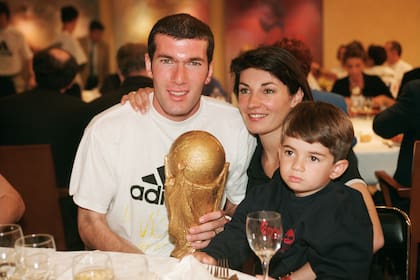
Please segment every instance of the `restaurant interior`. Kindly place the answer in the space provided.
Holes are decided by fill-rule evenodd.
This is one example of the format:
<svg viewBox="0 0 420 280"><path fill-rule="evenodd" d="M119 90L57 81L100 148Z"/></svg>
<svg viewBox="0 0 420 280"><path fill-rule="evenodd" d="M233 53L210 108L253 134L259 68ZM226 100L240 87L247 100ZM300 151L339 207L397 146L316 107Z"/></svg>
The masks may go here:
<svg viewBox="0 0 420 280"><path fill-rule="evenodd" d="M164 0L99 0L86 1L80 0L67 1L63 0L42 2L38 1L16 0L10 2L14 24L23 32L34 49L40 49L48 45L61 28L59 20L59 7L71 3L80 10L80 19L75 31L75 37L81 37L87 34L89 20L100 19L105 25L104 37L110 46L111 53L115 53L119 46L127 42L146 42L148 33L151 27L158 18L171 13L182 12L190 13L208 23L214 33L216 42L215 55L215 76L219 79L223 86L228 87L229 81L228 69L230 61L241 49L254 47L261 43L256 40L237 47L228 53L228 38L225 34L229 32L227 26L232 18L241 19L251 16L251 19L242 20L246 27L257 29L257 14L262 12L254 7L260 2L256 0L241 1L209 0L184 0L180 1ZM285 11L282 16L296 27L287 34L306 40L310 33L316 32L316 37L306 42L312 49L316 61L326 69L333 67L337 64L336 53L340 44L345 44L353 40L360 40L364 45L375 44L383 44L389 40L398 40L403 45L403 58L414 66L420 65L418 50L420 39L417 35L420 24L420 3L416 0L409 0L399 3L391 0L377 1L369 1L357 0L353 1L309 0L289 1L261 1L275 4L280 3L291 11ZM116 69L115 61L111 58L111 70ZM249 15L249 10L253 11L254 15Z"/></svg>
<svg viewBox="0 0 420 280"><path fill-rule="evenodd" d="M214 76L228 94L225 101L238 105L232 92L233 82L229 69L231 60L241 53L264 44L270 44L284 37L292 37L303 41L309 46L315 63L326 72L339 64L336 55L339 46L357 40L365 46L372 44L383 45L390 40L397 40L403 47L402 58L415 68L420 67L420 0L395 1L391 0L366 1L362 0L343 1L327 0L60 0L56 1L10 0L11 24L23 33L33 53L49 47L61 30L60 7L71 4L81 13L73 36L81 38L88 35L90 20L99 20L105 25L103 40L107 42L110 51L109 62L111 74L117 70L116 54L119 47L127 43L147 43L148 33L157 20L169 14L180 13L191 14L209 25L215 36ZM60 212L60 200L68 196L68 188L56 190L56 185L51 151L49 145L39 145L33 150L29 161L26 152L3 149L0 145L0 174L10 174L16 181L27 185L27 190L22 190L22 196L34 198L32 202L26 202L26 209L37 209L40 202L49 206L50 214L38 210L25 216L22 226L52 234L55 244L47 249L54 249L48 255L48 274L45 279L71 280L75 269L75 260L81 253L77 251L69 251L65 238L66 228L56 225L63 222ZM359 170L373 196L381 188L388 206L392 204L387 189L392 187L401 197L408 198L420 205L420 180L414 181L420 174L420 142L416 143L417 150L413 162L413 187L417 184L418 194L394 182L392 176L396 170L401 141L386 139L376 134L373 129L374 114L370 111L350 113L356 139L353 149L357 157ZM420 208L417 215L413 209L406 213L395 208L377 206L384 233L385 247L375 254L371 269L381 271L370 278L388 274L398 275L399 279L415 279L418 265L418 244L420 240ZM134 279L139 276L148 279L188 279L211 279L216 276L220 279L233 279L250 280L255 279L252 261L237 270L230 269L225 275L206 266L200 266L197 260L190 258L180 261L163 257L147 256L110 252L104 256L107 269L113 270L119 279ZM85 90L82 94L82 100L88 103L100 96L96 91ZM324 80L318 79L324 90L330 90L333 82L327 74ZM45 196L35 190L41 180L45 188L43 192L52 192L54 196ZM88 258L104 258L101 252L92 251L99 254ZM41 267L42 261L37 259L33 266ZM0 279L10 279L5 276L0 267ZM27 175L26 179L19 174L23 171ZM292 279L288 275L279 279ZM28 180L30 176L40 181ZM13 156L14 166L9 165ZM157 278L161 274L168 278Z"/></svg>

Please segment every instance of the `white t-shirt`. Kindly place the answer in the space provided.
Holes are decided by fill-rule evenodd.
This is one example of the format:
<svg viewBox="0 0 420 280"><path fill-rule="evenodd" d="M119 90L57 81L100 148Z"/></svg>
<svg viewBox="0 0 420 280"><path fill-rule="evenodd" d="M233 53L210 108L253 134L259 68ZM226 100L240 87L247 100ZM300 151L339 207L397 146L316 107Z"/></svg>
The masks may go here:
<svg viewBox="0 0 420 280"><path fill-rule="evenodd" d="M393 69L396 74L396 77L398 81L401 81L404 74L404 73L409 71L412 70L413 67L408 63L400 59L394 64L393 65L387 64L389 67Z"/></svg>
<svg viewBox="0 0 420 280"><path fill-rule="evenodd" d="M168 237L168 225L167 212L164 203L164 158L173 142L182 133L192 130L204 130L214 135L223 145L226 155L226 161L230 163L228 177L224 193L232 202L237 204L244 198L247 180L246 171L256 144L255 138L249 134L237 109L229 104L202 96L200 107L196 114L185 121L179 122L168 120L155 111L153 107L144 116L135 111L128 105L117 105L96 116L87 127L77 153L70 182L70 193L77 205L101 213L106 213L109 226L118 235L130 241L147 254L169 256L173 248Z"/></svg>
<svg viewBox="0 0 420 280"><path fill-rule="evenodd" d="M9 26L4 29L0 29L0 76L9 76L18 74L22 71L22 67L25 62L33 57L33 54L28 45L22 33L14 28Z"/></svg>
<svg viewBox="0 0 420 280"><path fill-rule="evenodd" d="M56 39L54 44L57 44L62 48L72 54L74 58L75 58L78 65L81 65L87 63L87 57L82 47L81 46L79 41L68 32L64 30L60 33Z"/></svg>
<svg viewBox="0 0 420 280"><path fill-rule="evenodd" d="M399 84L398 80L397 80L395 71L393 69L386 65L376 65L374 66L369 68L365 68L364 71L366 74L379 76L382 80L389 88L391 92L395 99L397 96L398 88Z"/></svg>

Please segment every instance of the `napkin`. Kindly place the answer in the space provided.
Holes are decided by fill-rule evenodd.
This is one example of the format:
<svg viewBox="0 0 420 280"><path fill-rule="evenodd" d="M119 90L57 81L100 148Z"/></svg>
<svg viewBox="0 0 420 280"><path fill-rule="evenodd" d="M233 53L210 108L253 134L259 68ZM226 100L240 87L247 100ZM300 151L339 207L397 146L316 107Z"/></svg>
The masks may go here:
<svg viewBox="0 0 420 280"><path fill-rule="evenodd" d="M187 255L180 260L180 262L175 265L172 271L161 277L160 279L165 280L194 280L198 279L203 280L214 280L214 279L207 270L206 266L201 263L195 258L191 255Z"/></svg>

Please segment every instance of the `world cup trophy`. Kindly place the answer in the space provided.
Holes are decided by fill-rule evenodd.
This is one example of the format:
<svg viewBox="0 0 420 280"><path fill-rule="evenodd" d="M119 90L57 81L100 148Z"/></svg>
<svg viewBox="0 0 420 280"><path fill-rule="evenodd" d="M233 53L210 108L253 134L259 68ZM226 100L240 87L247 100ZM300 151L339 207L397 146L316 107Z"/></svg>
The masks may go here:
<svg viewBox="0 0 420 280"><path fill-rule="evenodd" d="M171 146L169 153L165 158L165 202L168 213L169 225L169 236L175 247L171 254L172 257L180 258L195 251L188 243L186 239L188 228L194 225L199 225L198 218L207 213L220 209L222 198L227 177L229 164L225 160L225 153L223 147L216 137L205 131L189 131L178 137Z"/></svg>

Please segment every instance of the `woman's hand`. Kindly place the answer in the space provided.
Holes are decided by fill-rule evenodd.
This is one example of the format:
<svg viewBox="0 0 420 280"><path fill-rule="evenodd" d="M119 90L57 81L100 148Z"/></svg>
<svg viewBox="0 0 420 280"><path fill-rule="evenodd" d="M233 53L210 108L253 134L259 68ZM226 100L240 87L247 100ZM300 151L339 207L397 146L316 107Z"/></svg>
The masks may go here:
<svg viewBox="0 0 420 280"><path fill-rule="evenodd" d="M207 247L213 237L217 234L224 230L224 225L230 220L225 217L225 213L223 211L219 210L204 215L199 218L199 225L195 226L189 228L188 233L186 239L194 249L201 249Z"/></svg>
<svg viewBox="0 0 420 280"><path fill-rule="evenodd" d="M153 91L155 89L151 88L147 87L148 88L140 88L136 91L131 91L131 92L127 94L122 96L120 103L124 104L128 101L133 109L136 111L140 111L143 114L147 112L149 108L150 105L149 96Z"/></svg>

